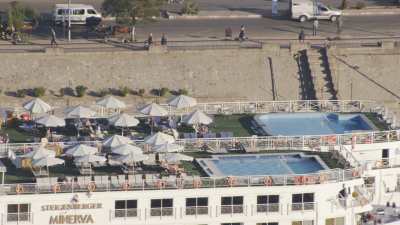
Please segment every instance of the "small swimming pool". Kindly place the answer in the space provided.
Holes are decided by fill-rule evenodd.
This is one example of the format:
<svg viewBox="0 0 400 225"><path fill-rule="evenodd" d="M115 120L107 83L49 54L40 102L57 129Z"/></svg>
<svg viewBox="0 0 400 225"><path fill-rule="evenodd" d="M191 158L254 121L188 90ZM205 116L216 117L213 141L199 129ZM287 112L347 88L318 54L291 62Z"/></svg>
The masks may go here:
<svg viewBox="0 0 400 225"><path fill-rule="evenodd" d="M271 154L237 155L214 156L211 158L204 158L196 159L198 163L209 176L239 176L262 175L274 175L297 174L304 174L317 172L321 170L330 169L318 156L310 156L299 153L289 153L287 154Z"/></svg>
<svg viewBox="0 0 400 225"><path fill-rule="evenodd" d="M362 114L348 114L326 113L273 113L255 116L255 119L258 125L263 129L266 134L276 136L282 135L286 136L297 135L319 135L338 134L342 134L357 131L366 131L375 129L374 125Z"/></svg>

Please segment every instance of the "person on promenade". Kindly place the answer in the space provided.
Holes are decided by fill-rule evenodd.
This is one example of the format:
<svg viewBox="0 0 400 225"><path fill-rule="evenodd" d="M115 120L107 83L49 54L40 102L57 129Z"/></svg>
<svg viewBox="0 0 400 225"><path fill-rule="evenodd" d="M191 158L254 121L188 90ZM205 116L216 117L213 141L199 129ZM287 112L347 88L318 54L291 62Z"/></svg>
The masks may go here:
<svg viewBox="0 0 400 225"><path fill-rule="evenodd" d="M240 29L239 38L240 41L244 41L246 39L245 32L245 28L243 24Z"/></svg>
<svg viewBox="0 0 400 225"><path fill-rule="evenodd" d="M299 41L299 42L304 43L305 38L305 34L303 28L302 28L300 32L298 37Z"/></svg>
<svg viewBox="0 0 400 225"><path fill-rule="evenodd" d="M339 36L342 32L343 24L343 20L341 16L339 16L336 21L337 29L337 33Z"/></svg>
<svg viewBox="0 0 400 225"><path fill-rule="evenodd" d="M57 46L56 35L56 34L55 30L51 27L50 26L51 34L51 46L54 47L52 46Z"/></svg>
<svg viewBox="0 0 400 225"><path fill-rule="evenodd" d="M314 19L313 24L313 36L316 36L317 35L317 31L319 24L318 19Z"/></svg>
<svg viewBox="0 0 400 225"><path fill-rule="evenodd" d="M161 39L161 45L167 45L167 39L165 35L165 33L163 33Z"/></svg>
<svg viewBox="0 0 400 225"><path fill-rule="evenodd" d="M152 45L153 43L153 36L151 32L148 37L147 44L148 42L148 46Z"/></svg>

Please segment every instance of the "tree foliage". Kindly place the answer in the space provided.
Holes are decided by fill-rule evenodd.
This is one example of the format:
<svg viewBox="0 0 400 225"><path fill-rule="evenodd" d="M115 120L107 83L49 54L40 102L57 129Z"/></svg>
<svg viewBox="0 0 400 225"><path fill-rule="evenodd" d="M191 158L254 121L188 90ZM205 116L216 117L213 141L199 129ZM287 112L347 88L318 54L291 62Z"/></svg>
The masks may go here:
<svg viewBox="0 0 400 225"><path fill-rule="evenodd" d="M16 30L21 30L24 26L24 22L30 22L34 25L37 24L38 20L38 14L31 8L27 6L23 6L20 2L14 1L10 3L10 7L7 13L8 24L9 26L13 26Z"/></svg>
<svg viewBox="0 0 400 225"><path fill-rule="evenodd" d="M159 16L161 7L164 1L165 0L104 0L102 6L103 12L107 15L115 16L118 23L128 25L135 25L138 20L151 20L154 16Z"/></svg>

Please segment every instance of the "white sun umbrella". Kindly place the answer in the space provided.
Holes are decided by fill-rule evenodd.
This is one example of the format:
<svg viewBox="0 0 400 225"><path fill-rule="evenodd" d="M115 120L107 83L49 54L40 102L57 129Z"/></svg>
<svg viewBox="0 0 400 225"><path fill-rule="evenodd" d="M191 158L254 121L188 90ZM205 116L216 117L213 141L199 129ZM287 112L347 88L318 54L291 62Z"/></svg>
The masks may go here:
<svg viewBox="0 0 400 225"><path fill-rule="evenodd" d="M39 114L48 112L52 110L52 108L49 104L38 98L35 98L25 103L22 107L29 111L30 111L31 114Z"/></svg>
<svg viewBox="0 0 400 225"><path fill-rule="evenodd" d="M182 152L184 149L184 147L180 145L175 144L166 142L166 143L159 145L154 146L152 149L155 152L160 153L177 152Z"/></svg>
<svg viewBox="0 0 400 225"><path fill-rule="evenodd" d="M105 147L109 147L111 148L116 147L120 145L133 143L133 141L126 137L119 135L114 135L109 137L102 142L102 145Z"/></svg>
<svg viewBox="0 0 400 225"><path fill-rule="evenodd" d="M166 154L163 158L167 163L172 164L176 164L180 162L181 161L192 161L193 159L194 158L186 155L185 155L177 153L168 153L170 154Z"/></svg>
<svg viewBox="0 0 400 225"><path fill-rule="evenodd" d="M75 157L79 157L87 155L92 155L98 152L98 150L96 147L92 147L87 145L82 144L78 144L67 150L64 155Z"/></svg>
<svg viewBox="0 0 400 225"><path fill-rule="evenodd" d="M38 118L34 121L38 124L41 124L45 126L46 127L64 127L65 125L65 120L61 118L57 117L53 115L45 115L45 116Z"/></svg>
<svg viewBox="0 0 400 225"><path fill-rule="evenodd" d="M124 144L111 149L112 153L118 154L121 155L128 155L133 154L131 155L143 154L143 153L142 149L136 146L135 146L128 144Z"/></svg>
<svg viewBox="0 0 400 225"><path fill-rule="evenodd" d="M33 160L35 160L46 157L55 157L55 152L50 150L48 150L42 147L39 147L32 151L23 155L22 156L22 157L31 158Z"/></svg>
<svg viewBox="0 0 400 225"><path fill-rule="evenodd" d="M96 155L92 154L88 155L86 155L75 158L74 161L78 163L88 163L101 162L105 162L106 160L107 159L103 156Z"/></svg>
<svg viewBox="0 0 400 225"><path fill-rule="evenodd" d="M139 124L139 120L132 116L124 113L122 114L115 115L109 118L108 120L111 125L124 128L137 126ZM123 134L123 129L122 131L122 136Z"/></svg>
<svg viewBox="0 0 400 225"><path fill-rule="evenodd" d="M96 112L86 107L78 105L67 109L65 111L66 118L78 118L76 119L85 118L91 118L95 116Z"/></svg>
<svg viewBox="0 0 400 225"><path fill-rule="evenodd" d="M135 163L136 162L144 161L149 159L150 158L146 155L140 154L130 154L128 155L122 155L115 158L115 160L120 162L123 163L129 164L131 165Z"/></svg>
<svg viewBox="0 0 400 225"><path fill-rule="evenodd" d="M168 104L169 105L174 107L178 109L193 107L197 105L197 100L194 98L184 95L180 95L174 97L167 102Z"/></svg>
<svg viewBox="0 0 400 225"><path fill-rule="evenodd" d="M44 157L32 161L32 166L41 167L46 167L53 166L57 165L65 163L64 162L64 160L58 158L52 157Z"/></svg>
<svg viewBox="0 0 400 225"><path fill-rule="evenodd" d="M207 125L213 122L213 120L207 115L203 112L199 110L197 110L184 117L182 122L187 124L194 125L199 124L203 124Z"/></svg>
<svg viewBox="0 0 400 225"><path fill-rule="evenodd" d="M166 109L159 105L155 103L151 103L151 104L146 105L143 107L139 109L139 112L145 115L151 116L153 117L160 116L166 116L168 115L168 111Z"/></svg>
<svg viewBox="0 0 400 225"><path fill-rule="evenodd" d="M32 166L36 167L40 167L39 175L40 173L41 175L41 169L42 167L46 167L47 169L47 174L49 171L49 167L61 164L65 163L64 162L64 160L50 156L45 157L41 158L32 161Z"/></svg>
<svg viewBox="0 0 400 225"><path fill-rule="evenodd" d="M108 96L106 97L101 99L96 102L96 105L100 106L107 109L121 109L126 108L126 104L122 101L112 96Z"/></svg>
<svg viewBox="0 0 400 225"><path fill-rule="evenodd" d="M161 132L158 132L145 138L144 142L147 144L155 146L157 145L161 145L167 143L173 143L175 142L175 138L174 137Z"/></svg>

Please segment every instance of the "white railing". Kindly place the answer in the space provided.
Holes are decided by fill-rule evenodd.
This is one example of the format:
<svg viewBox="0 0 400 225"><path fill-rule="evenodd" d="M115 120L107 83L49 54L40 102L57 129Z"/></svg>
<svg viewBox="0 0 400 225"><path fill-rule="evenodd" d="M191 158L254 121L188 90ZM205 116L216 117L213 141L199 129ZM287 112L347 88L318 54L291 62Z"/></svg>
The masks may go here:
<svg viewBox="0 0 400 225"><path fill-rule="evenodd" d="M235 151L244 149L247 152L253 152L273 150L295 150L318 151L328 151L328 147L332 146L347 145L382 143L400 141L400 130L390 130L384 131L360 132L344 134L330 135L289 136L265 136L243 137L219 138L204 138L178 139L176 143L183 146L185 152L207 151L213 153L221 153ZM0 144L0 157L5 157L9 156L8 151L12 151L16 154L23 154L31 150L35 147L41 146L41 143L9 143L7 144ZM101 148L101 141L82 141L80 142L51 142L47 144L46 148L52 149L69 147L79 143L87 144ZM143 140L135 140L136 144L147 152L151 152L151 147L143 143Z"/></svg>
<svg viewBox="0 0 400 225"><path fill-rule="evenodd" d="M357 168L344 170L340 169L323 170L316 173L307 174L285 175L257 176L240 176L218 177L192 177L178 178L174 177L162 179L147 179L131 178L134 180L118 180L118 183L108 181L84 183L76 182L62 182L51 184L23 183L17 183L0 185L0 193L8 195L30 194L63 193L88 192L132 191L157 190L180 189L215 188L249 187L260 186L280 186L303 185L309 185L342 182L360 178L360 170Z"/></svg>
<svg viewBox="0 0 400 225"><path fill-rule="evenodd" d="M255 100L253 101L214 102L200 103L193 107L188 109L177 109L166 104L161 104L169 113L169 115L178 115L187 114L197 109L201 110L208 114L229 114L258 113L285 112L313 112L317 111L324 112L375 112L382 108L379 104L373 101L361 100L299 100L277 101L269 101ZM105 109L95 105L89 107L97 113L96 117L102 118L107 117L116 112L116 111L105 110ZM138 110L142 105L135 107L129 107L123 110L124 112L129 113L137 117L147 117L144 115L139 113ZM62 106L56 106L54 109L54 114L62 116L66 107ZM14 109L15 112L20 113L26 112L27 111L20 106L8 107Z"/></svg>

